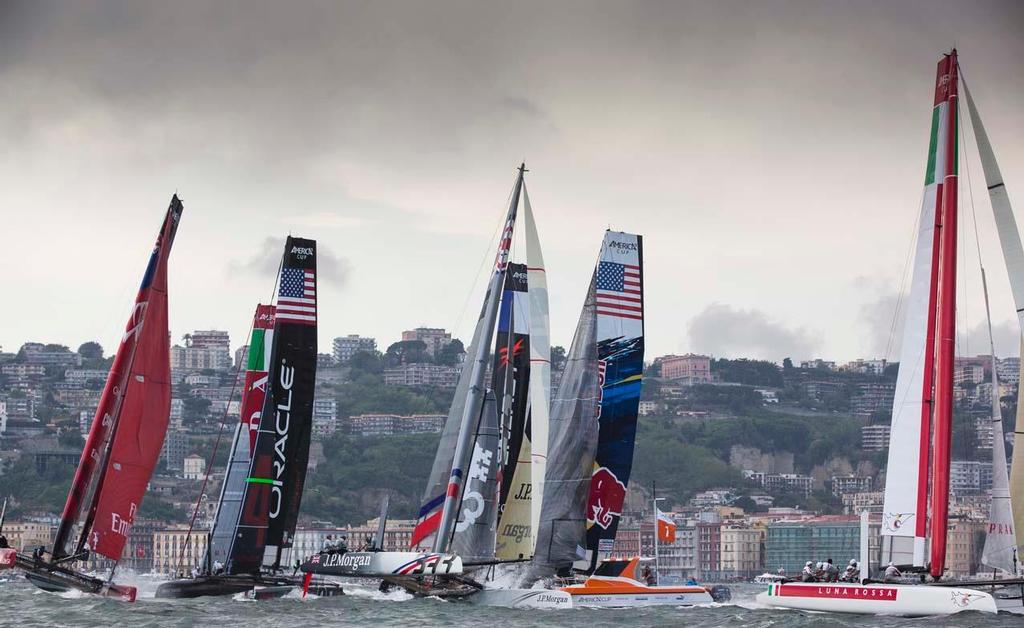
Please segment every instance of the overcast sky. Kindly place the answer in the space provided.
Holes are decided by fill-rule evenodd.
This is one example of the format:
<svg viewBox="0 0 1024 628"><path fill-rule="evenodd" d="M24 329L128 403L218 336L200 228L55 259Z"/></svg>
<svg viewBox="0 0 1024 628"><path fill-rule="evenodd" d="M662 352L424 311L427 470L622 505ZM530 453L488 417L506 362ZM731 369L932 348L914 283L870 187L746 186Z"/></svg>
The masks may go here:
<svg viewBox="0 0 1024 628"><path fill-rule="evenodd" d="M77 345L92 338L113 349L171 194L177 191L186 206L171 259L171 325L175 339L192 329L228 328L235 346L244 342L254 303L271 295L281 238L289 233L317 239L320 247L320 346L327 351L332 337L350 333L375 336L383 348L411 326L446 326L466 338L482 297L481 261L487 264L518 162L527 161L527 183L546 255L554 342L568 345L605 227L645 236L648 357L689 351L780 359L884 357L921 196L935 67L942 53L955 44L1006 177L1011 199L1024 204L1024 2L528 2L14 2L0 0L0 345L11 351L27 340ZM1016 353L1014 311L979 168L971 162L976 210L1002 351ZM965 205L961 309L963 354L985 349L970 204Z"/></svg>

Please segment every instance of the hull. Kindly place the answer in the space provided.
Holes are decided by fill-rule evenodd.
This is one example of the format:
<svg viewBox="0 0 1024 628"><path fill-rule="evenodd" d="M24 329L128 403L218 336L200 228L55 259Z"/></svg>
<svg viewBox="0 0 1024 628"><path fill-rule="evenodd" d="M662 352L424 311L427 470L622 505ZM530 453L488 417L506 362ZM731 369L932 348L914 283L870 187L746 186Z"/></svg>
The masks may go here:
<svg viewBox="0 0 1024 628"><path fill-rule="evenodd" d="M914 616L948 615L964 611L996 613L997 607L992 595L975 589L917 585L794 583L768 585L768 590L757 595L757 602L768 607L810 611L877 615Z"/></svg>
<svg viewBox="0 0 1024 628"><path fill-rule="evenodd" d="M665 587L634 585L608 587L590 586L585 584L566 587L560 590L569 594L574 607L595 607L618 608L657 606L661 605L684 606L712 603L713 599L708 591L702 587Z"/></svg>
<svg viewBox="0 0 1024 628"><path fill-rule="evenodd" d="M59 593L75 590L131 602L135 600L137 591L135 587L112 584L100 579L92 577L61 565L55 565L35 559L30 556L18 553L12 549L6 548L0 552L0 569L8 569L17 568L23 570L27 579L35 586L45 591Z"/></svg>
<svg viewBox="0 0 1024 628"><path fill-rule="evenodd" d="M447 554L412 552L383 552L372 552L320 553L309 557L301 566L301 571L315 574L354 577L369 577L439 575L458 575L463 573L462 558L453 554Z"/></svg>
<svg viewBox="0 0 1024 628"><path fill-rule="evenodd" d="M225 596L250 591L256 586L274 584L249 576L201 576L196 578L181 579L163 583L158 587L155 596L157 598L194 598L206 596Z"/></svg>
<svg viewBox="0 0 1024 628"><path fill-rule="evenodd" d="M476 605L523 609L567 609L573 607L573 597L564 591L543 589L484 589L466 598L467 603Z"/></svg>
<svg viewBox="0 0 1024 628"><path fill-rule="evenodd" d="M301 589L303 585L301 577L256 577L249 575L227 575L223 576L203 576L178 580L162 583L157 589L155 597L169 599L194 598L208 596L223 596L244 593L252 599L267 599L284 595L293 589ZM337 595L343 593L339 584L315 582L311 584L309 592L319 596Z"/></svg>

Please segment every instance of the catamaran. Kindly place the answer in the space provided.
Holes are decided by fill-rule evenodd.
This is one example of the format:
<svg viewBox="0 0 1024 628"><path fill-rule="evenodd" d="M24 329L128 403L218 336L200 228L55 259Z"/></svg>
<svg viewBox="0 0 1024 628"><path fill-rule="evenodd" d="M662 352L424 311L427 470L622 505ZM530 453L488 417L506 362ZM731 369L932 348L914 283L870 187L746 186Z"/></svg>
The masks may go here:
<svg viewBox="0 0 1024 628"><path fill-rule="evenodd" d="M958 107L961 89L967 100L1018 314L1024 318L1024 252L1003 181L975 104L961 77L955 49L938 63L925 186L894 402L882 520L882 561L891 562L903 571L932 576L933 583L924 585L879 584L868 580L859 585L799 583L772 584L767 592L758 595L758 601L769 606L809 610L896 615L938 615L970 610L997 612L997 602L980 582L941 582L945 571L949 498L956 300L958 201ZM993 498L983 560L985 564L1014 576L1017 572L1014 515L1020 520L1021 503L1013 514L1006 470L994 346L989 323L993 363ZM1020 605L1020 595L1000 597L1000 605ZM1015 582L993 580L988 588ZM1016 455L1013 460L1018 474L1024 472ZM981 269L988 313L987 282Z"/></svg>
<svg viewBox="0 0 1024 628"><path fill-rule="evenodd" d="M31 555L21 554L12 549L0 550L0 568L16 566L24 571L28 580L41 589L52 592L81 591L134 602L136 587L113 583L113 577L163 444L169 420L170 404L170 374L167 277L169 256L183 208L182 204L175 194L165 215L125 330L115 356L63 510L53 546L48 553L38 551ZM75 563L87 561L92 553L111 559L114 563L107 578L97 578L75 568Z"/></svg>
<svg viewBox="0 0 1024 628"><path fill-rule="evenodd" d="M546 470L536 549L522 584L531 588L509 589L486 589L469 599L473 603L528 608L557 608L597 606L689 605L714 601L708 591L700 586L660 587L642 581L637 570L641 558L610 559L632 468L642 378L644 346L642 237L634 234L607 231L590 282L560 385L550 407L549 456ZM558 587L560 581L581 574L585 581Z"/></svg>
<svg viewBox="0 0 1024 628"><path fill-rule="evenodd" d="M408 552L353 552L312 555L301 568L308 573L383 578L418 594L460 598L474 593L484 586L468 572L480 572L496 564L528 560L533 555L541 509L547 456L550 371L547 289L542 253L521 165L518 169L488 286L440 441ZM521 213L525 224L525 263L512 263L515 228ZM485 381L489 364L493 373L490 382Z"/></svg>
<svg viewBox="0 0 1024 628"><path fill-rule="evenodd" d="M182 567L196 569L195 576L161 584L155 596L178 598L253 592L257 598L267 597L267 590L277 595L302 584L301 579L281 570L282 551L292 545L307 467L312 424L312 410L316 371L317 313L316 242L312 240L288 237L278 280L277 305L257 305L252 327L239 423L235 426L231 450L203 565ZM320 582L315 591L321 595L340 593L341 588Z"/></svg>

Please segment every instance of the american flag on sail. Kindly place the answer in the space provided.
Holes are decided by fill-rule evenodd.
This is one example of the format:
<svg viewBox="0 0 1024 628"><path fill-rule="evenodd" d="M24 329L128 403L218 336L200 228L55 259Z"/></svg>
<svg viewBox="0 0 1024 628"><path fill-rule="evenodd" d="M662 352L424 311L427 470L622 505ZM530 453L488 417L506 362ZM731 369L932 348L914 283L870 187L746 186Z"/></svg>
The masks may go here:
<svg viewBox="0 0 1024 628"><path fill-rule="evenodd" d="M639 265L632 265L601 261L598 266L596 288L596 298L597 314L628 319L642 320L642 299L640 269Z"/></svg>
<svg viewBox="0 0 1024 628"><path fill-rule="evenodd" d="M307 325L316 325L316 294L315 271L293 268L284 268L282 271L276 313L276 320L284 322L290 322Z"/></svg>

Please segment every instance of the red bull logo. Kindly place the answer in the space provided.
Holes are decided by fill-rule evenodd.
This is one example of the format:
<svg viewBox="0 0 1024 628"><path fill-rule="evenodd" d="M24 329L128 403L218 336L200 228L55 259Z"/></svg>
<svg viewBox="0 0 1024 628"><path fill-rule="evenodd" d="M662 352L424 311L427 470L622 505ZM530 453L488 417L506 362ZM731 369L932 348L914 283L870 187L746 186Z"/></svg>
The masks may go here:
<svg viewBox="0 0 1024 628"><path fill-rule="evenodd" d="M588 519L603 529L608 529L616 517L621 516L621 511L626 495L626 486L607 468L602 466L596 470L592 476L587 507Z"/></svg>

